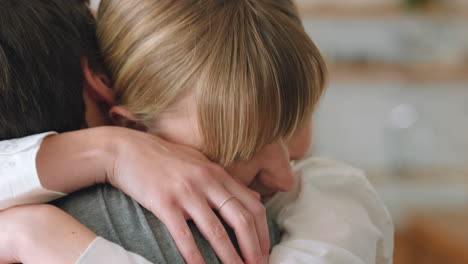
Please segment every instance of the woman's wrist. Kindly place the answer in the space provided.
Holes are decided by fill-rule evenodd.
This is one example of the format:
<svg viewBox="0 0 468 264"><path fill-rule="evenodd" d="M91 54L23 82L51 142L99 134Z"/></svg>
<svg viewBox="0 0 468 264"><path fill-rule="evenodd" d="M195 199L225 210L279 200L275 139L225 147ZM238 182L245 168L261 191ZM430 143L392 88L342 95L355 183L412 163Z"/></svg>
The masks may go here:
<svg viewBox="0 0 468 264"><path fill-rule="evenodd" d="M44 139L36 157L36 162L37 172L43 187L50 190L59 192L68 193L99 183L103 183L107 181L107 174L115 158L114 145L119 143L115 139L114 127L100 127L49 136Z"/></svg>

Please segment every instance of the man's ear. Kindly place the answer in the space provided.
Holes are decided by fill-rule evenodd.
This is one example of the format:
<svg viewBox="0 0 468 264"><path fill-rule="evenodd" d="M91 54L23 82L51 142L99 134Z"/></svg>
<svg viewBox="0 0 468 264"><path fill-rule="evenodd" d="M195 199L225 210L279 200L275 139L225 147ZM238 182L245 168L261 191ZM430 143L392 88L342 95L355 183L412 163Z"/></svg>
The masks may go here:
<svg viewBox="0 0 468 264"><path fill-rule="evenodd" d="M145 132L149 129L134 115L124 107L122 106L113 106L109 111L110 118L112 121L114 125L124 127L141 131Z"/></svg>
<svg viewBox="0 0 468 264"><path fill-rule="evenodd" d="M108 76L102 73L98 73L91 69L89 65L89 61L87 57L83 57L81 60L81 65L83 73L85 83L84 88L87 91L91 98L93 100L97 103L100 104L104 103L110 106L115 105L115 96L113 91L111 88L111 82Z"/></svg>

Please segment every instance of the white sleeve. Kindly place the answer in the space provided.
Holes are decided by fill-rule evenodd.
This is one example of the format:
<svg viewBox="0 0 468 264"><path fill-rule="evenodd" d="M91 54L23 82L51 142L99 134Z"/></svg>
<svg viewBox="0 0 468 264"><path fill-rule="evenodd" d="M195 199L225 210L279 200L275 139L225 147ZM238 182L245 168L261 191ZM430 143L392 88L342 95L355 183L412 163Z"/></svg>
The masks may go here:
<svg viewBox="0 0 468 264"><path fill-rule="evenodd" d="M36 155L44 138L55 133L50 132L18 139L0 141L0 211L14 206L27 204L42 203L48 202L61 197L66 194L47 190L42 186L36 169Z"/></svg>
<svg viewBox="0 0 468 264"><path fill-rule="evenodd" d="M121 264L153 264L141 256L126 250L120 246L104 239L98 236L88 247L84 253L80 256L76 263L77 264L100 264L104 263Z"/></svg>
<svg viewBox="0 0 468 264"><path fill-rule="evenodd" d="M296 187L291 191L277 195L266 205L272 212L283 232L281 243L273 248L270 263L275 264L295 263L314 264L392 264L393 246L393 234L394 230L392 220L386 208L367 179L362 171L336 162L314 158L310 158L294 166L294 170L299 176Z"/></svg>

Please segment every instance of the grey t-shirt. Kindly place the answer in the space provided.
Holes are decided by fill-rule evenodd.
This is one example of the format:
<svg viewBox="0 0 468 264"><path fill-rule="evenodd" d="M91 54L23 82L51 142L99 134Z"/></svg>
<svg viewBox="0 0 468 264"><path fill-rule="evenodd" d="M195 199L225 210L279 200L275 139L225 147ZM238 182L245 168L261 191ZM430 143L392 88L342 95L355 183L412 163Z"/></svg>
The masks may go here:
<svg viewBox="0 0 468 264"><path fill-rule="evenodd" d="M97 185L86 189L82 190L55 201L52 204L64 210L93 231L99 236L118 244L126 249L142 256L154 263L166 264L185 263L178 250L170 234L163 223L150 212L143 208L135 201L120 191L108 185ZM207 263L221 263L207 241L198 230L193 222L189 221L189 226L193 234L198 247ZM278 244L280 240L280 233L276 224L269 216L268 218L271 246ZM239 252L233 231L225 224L226 228L231 239Z"/></svg>

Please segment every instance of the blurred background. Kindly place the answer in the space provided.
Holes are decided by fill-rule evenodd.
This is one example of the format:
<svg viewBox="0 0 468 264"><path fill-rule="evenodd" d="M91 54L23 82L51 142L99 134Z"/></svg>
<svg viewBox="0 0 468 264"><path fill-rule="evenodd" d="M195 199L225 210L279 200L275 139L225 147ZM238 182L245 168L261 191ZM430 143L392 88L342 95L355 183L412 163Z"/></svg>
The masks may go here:
<svg viewBox="0 0 468 264"><path fill-rule="evenodd" d="M397 228L395 250L395 264L439 263L447 264L468 263L468 23L468 0L297 0L307 31L327 59L330 73L329 87L315 116L313 154L343 161L364 169L392 214Z"/></svg>
<svg viewBox="0 0 468 264"><path fill-rule="evenodd" d="M323 156L342 161L364 169L392 214L397 230L395 238L395 264L449 264L468 263L468 0L296 0L307 31L325 56L329 66L330 85L315 116L313 155ZM92 0L93 7L97 6L97 0Z"/></svg>

